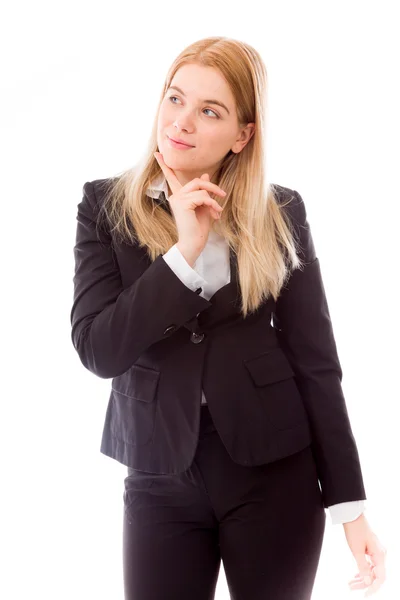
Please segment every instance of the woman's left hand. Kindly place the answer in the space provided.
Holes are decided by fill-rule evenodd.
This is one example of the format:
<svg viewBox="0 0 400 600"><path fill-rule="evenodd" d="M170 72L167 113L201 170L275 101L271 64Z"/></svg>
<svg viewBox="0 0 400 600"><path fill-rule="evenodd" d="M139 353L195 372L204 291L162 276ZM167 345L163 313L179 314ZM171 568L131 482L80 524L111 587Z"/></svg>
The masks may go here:
<svg viewBox="0 0 400 600"><path fill-rule="evenodd" d="M364 514L361 514L356 520L343 524L346 537L349 547L356 560L359 570L354 579L348 582L351 590L358 590L368 588L364 596L368 597L376 592L381 586L386 579L386 574L385 563L387 551L378 538L372 531ZM370 582L364 578L370 578Z"/></svg>

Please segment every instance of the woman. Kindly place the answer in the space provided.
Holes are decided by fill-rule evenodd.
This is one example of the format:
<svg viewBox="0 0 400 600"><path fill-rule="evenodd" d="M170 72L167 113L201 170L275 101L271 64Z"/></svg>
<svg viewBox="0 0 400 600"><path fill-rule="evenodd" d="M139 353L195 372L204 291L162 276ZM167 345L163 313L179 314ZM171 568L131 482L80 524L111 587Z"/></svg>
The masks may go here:
<svg viewBox="0 0 400 600"><path fill-rule="evenodd" d="M360 463L341 387L342 376L319 265L303 200L297 191L268 183L265 166L266 70L260 56L249 44L217 36L193 43L178 56L168 72L148 150L139 166L113 179L87 182L78 211L73 304L71 318L73 343L85 367L102 378L113 378L100 451L129 467L124 492L123 562L126 599L155 600L159 598L202 600L213 598L222 558L231 596L237 600L305 600L311 597L325 529L325 508L329 508L333 523L342 523L359 571L350 588L376 590L385 579L385 551L364 516L366 498Z"/></svg>

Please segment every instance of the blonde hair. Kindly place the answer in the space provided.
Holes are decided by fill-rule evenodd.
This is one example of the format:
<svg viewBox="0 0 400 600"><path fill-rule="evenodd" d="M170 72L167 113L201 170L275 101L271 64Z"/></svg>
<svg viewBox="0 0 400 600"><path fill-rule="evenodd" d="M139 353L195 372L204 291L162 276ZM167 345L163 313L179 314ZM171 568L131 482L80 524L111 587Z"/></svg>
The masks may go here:
<svg viewBox="0 0 400 600"><path fill-rule="evenodd" d="M163 172L153 154L158 151L157 138L158 111L168 88L177 70L189 62L218 69L227 82L235 99L239 125L255 122L255 130L253 136L239 153L230 152L225 156L214 182L228 193L223 200L225 208L220 219L213 222L212 228L223 236L237 257L238 275L242 299L241 312L245 318L249 312L255 311L271 294L276 301L290 273L290 268L299 268L303 264L296 252L296 243L291 222L280 208L285 207L273 185L267 181L265 161L267 76L265 67L258 52L246 43L223 37L208 37L192 44L182 51L171 65L165 81L148 146L139 164L110 180L101 208L113 230L120 241L145 247L152 262L178 241L177 227L172 213L145 193L151 182ZM221 203L220 197L210 192L211 197Z"/></svg>

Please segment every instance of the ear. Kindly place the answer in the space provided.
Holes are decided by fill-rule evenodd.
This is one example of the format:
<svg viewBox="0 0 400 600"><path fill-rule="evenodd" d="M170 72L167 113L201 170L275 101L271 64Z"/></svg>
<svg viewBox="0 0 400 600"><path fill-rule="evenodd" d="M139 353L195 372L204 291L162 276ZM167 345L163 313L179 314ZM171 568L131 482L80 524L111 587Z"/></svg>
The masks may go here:
<svg viewBox="0 0 400 600"><path fill-rule="evenodd" d="M239 153L247 144L255 133L255 123L248 123L241 131L238 138L233 146L231 150L236 153Z"/></svg>

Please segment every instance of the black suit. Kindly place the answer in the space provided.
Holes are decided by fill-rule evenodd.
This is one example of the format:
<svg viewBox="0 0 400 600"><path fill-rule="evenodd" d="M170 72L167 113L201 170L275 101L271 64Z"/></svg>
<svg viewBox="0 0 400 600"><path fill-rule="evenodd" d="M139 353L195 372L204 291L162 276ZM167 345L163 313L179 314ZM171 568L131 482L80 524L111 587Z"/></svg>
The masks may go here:
<svg viewBox="0 0 400 600"><path fill-rule="evenodd" d="M161 474L181 473L189 467L195 454L199 430L201 391L203 387L211 415L222 441L233 461L246 466L262 465L298 452L311 444L321 485L324 506L366 498L359 457L341 387L342 375L320 269L303 201L298 192L276 185L281 199L293 196L293 201L286 208L299 236L300 255L307 263L304 270L295 270L277 302L271 298L244 321L239 306L240 291L238 283L236 257L230 252L231 280L208 300L191 291L173 272L160 254L152 264L144 248L118 243L105 227L96 232L95 221L107 180L96 180L84 184L84 196L78 207L75 253L74 301L71 313L72 341L84 366L100 378L112 378L112 386L101 443L101 452L131 468Z"/></svg>

